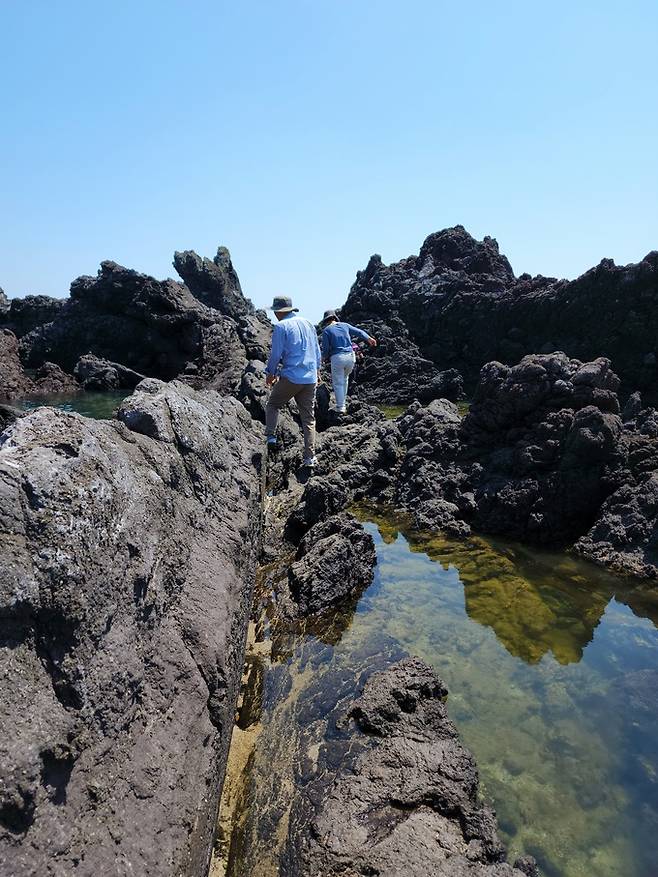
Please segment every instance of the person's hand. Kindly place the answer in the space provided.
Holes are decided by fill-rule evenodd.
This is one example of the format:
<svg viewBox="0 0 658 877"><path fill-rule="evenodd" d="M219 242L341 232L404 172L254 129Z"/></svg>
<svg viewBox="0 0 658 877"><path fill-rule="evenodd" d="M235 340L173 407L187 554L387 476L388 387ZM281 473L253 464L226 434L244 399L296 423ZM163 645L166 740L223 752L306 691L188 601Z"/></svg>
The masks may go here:
<svg viewBox="0 0 658 877"><path fill-rule="evenodd" d="M370 336L367 343L372 347L376 347L377 345L377 341L375 338L371 337Z"/></svg>
<svg viewBox="0 0 658 877"><path fill-rule="evenodd" d="M276 375L267 374L266 377L266 385L267 387L271 387L276 383L277 379Z"/></svg>

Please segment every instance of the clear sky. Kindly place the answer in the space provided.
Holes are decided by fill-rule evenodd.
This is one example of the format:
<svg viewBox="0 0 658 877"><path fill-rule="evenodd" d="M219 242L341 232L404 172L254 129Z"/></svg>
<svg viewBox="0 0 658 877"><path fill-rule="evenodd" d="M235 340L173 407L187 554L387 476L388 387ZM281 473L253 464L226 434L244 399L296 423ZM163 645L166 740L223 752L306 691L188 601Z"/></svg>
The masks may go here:
<svg viewBox="0 0 658 877"><path fill-rule="evenodd" d="M310 318L343 302L356 273L376 251L387 263L416 252L429 233L461 222L474 236L494 235L516 271L574 277L606 256L620 263L639 260L658 243L658 0L511 0L405 0L103 0L0 0L0 284L10 296L41 292L64 297L74 276L94 273L104 258L162 277L174 275L173 250L192 248L211 257L220 243L229 247L246 293L261 307L276 293L291 294Z"/></svg>

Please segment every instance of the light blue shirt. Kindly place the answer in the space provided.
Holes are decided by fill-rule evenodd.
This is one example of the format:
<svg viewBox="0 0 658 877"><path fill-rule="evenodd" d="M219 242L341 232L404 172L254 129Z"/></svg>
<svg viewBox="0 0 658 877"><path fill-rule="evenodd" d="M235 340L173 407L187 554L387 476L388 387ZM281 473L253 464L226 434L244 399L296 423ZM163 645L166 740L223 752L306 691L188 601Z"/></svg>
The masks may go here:
<svg viewBox="0 0 658 877"><path fill-rule="evenodd" d="M335 354L340 353L352 353L352 343L351 338L356 337L366 341L370 337L366 332L345 322L341 321L332 323L323 330L322 337L322 353L326 360Z"/></svg>
<svg viewBox="0 0 658 877"><path fill-rule="evenodd" d="M266 370L267 374L281 376L296 384L315 384L317 380L317 373L321 366L321 355L315 328L308 320L291 313L275 324L272 337L272 347Z"/></svg>

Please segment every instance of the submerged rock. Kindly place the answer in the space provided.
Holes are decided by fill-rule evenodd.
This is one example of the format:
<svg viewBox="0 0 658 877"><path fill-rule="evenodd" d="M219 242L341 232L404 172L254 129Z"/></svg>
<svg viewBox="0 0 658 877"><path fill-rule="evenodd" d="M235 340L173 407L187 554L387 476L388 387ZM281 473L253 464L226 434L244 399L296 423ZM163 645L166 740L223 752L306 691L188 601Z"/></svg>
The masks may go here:
<svg viewBox="0 0 658 877"><path fill-rule="evenodd" d="M300 754L299 762L301 789L292 805L287 844L282 857L282 871L288 877L339 874L376 874L386 877L402 874L417 877L429 875L513 877L532 873L533 860L525 860L522 871L505 863L505 850L497 836L495 814L477 802L478 776L473 758L460 742L444 703L446 688L428 665L416 658L407 658L369 677L359 698L346 702L341 698L320 727L324 728L319 741L310 733L304 742L312 750L319 748L317 759Z"/></svg>
<svg viewBox="0 0 658 877"><path fill-rule="evenodd" d="M0 437L0 540L4 561L0 574L3 696L0 706L0 872L21 877L34 874L200 874L207 868L219 790L231 731L256 561L260 511L260 479L257 469L261 438L241 404L210 391L197 393L182 384L142 383L120 411L121 422L99 421L44 407L17 419Z"/></svg>

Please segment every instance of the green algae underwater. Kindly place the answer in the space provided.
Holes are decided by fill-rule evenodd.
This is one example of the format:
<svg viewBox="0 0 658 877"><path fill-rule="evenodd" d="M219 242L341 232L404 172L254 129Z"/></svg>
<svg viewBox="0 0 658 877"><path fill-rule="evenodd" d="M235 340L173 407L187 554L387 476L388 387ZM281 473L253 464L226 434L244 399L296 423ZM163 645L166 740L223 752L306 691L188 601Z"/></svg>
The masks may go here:
<svg viewBox="0 0 658 877"><path fill-rule="evenodd" d="M410 533L405 520L364 507L355 511L375 540L378 561L373 584L353 603L331 617L288 628L265 610L261 616L252 682L247 685L240 727L252 736L252 745L242 763L239 807L219 820L224 866L212 873L243 877L278 875L278 854L287 833L287 815L294 793L294 753L299 745L300 724L316 706L304 695L322 674L330 685L353 670L354 683L367 661L394 660L408 652L429 661L449 686L448 711L479 764L482 797L494 806L511 861L520 854L534 854L545 877L655 877L658 873L657 841L658 835L658 595L571 556L476 537L462 542Z"/></svg>

